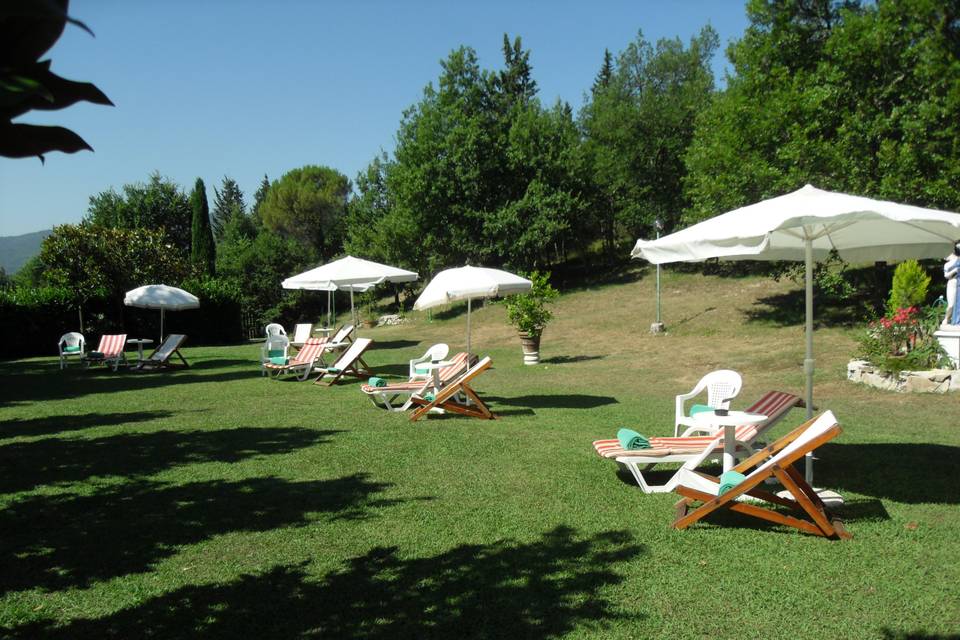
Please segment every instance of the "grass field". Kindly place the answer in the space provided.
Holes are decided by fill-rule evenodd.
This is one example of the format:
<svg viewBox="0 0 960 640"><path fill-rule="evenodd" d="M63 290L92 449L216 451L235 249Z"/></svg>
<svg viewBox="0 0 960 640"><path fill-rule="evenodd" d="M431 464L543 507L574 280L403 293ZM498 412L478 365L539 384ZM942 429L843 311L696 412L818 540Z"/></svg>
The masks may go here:
<svg viewBox="0 0 960 640"><path fill-rule="evenodd" d="M733 407L742 409L768 388L803 392L801 318L785 321L781 306L797 294L792 285L759 278L733 279L666 273L663 302L667 336L646 333L655 312L650 276L564 294L543 340L541 366L525 367L501 306L489 305L474 314L474 350L493 357L494 369L478 379L477 389L500 419L492 422L440 415L418 423L374 408L352 382L332 388L259 377L259 345L187 348L190 370L149 374L58 368L53 357L0 363L0 636L14 638L556 638L957 638L960 626L960 398L889 394L845 382L845 365L854 346L851 329L831 325L817 330L816 403L837 413L845 432L820 450L816 483L843 493L850 541L834 542L730 515L681 531L671 530L674 494L646 495L617 475L615 463L597 458L590 443L628 425L652 436L672 433L673 398L715 367L736 368L746 383ZM416 315L408 325L362 331L377 342L368 362L379 372L401 377L409 360L440 340L462 350L465 317L455 309L430 322ZM793 410L774 431L779 435L803 420L803 409Z"/></svg>

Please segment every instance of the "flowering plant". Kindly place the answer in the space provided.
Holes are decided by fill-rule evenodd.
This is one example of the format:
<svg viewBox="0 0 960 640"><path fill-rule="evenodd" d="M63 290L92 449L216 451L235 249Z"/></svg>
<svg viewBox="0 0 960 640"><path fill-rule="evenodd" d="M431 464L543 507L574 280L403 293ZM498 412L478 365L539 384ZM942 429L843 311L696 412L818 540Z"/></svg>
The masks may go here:
<svg viewBox="0 0 960 640"><path fill-rule="evenodd" d="M859 346L857 355L868 360L879 369L894 372L910 369L928 369L938 367L946 355L933 334L938 327L939 313L936 308L921 309L915 306L898 308L893 314L883 317L869 324L866 331L858 338Z"/></svg>

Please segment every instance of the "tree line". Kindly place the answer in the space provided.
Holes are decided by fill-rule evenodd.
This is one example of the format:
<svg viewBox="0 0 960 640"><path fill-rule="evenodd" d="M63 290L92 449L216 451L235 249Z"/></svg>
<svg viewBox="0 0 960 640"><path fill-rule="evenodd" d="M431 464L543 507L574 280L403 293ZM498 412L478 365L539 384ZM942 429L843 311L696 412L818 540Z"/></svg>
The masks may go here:
<svg viewBox="0 0 960 640"><path fill-rule="evenodd" d="M89 295L117 296L109 287L126 286L137 272L131 264L113 265L109 278L94 273L108 267L109 243L144 243L134 254L148 256L169 273L149 274L233 295L265 319L303 314L315 298L281 291L280 280L345 252L419 271L424 276L467 262L516 270L549 269L568 263L617 260L637 238L666 233L729 209L813 183L820 187L945 209L960 210L960 0L748 0L748 29L725 50L733 68L719 88L710 67L721 43L709 25L685 43L678 38L649 42L640 34L619 53L598 52L598 72L577 110L563 101L542 103L529 52L518 37L503 36L503 61L498 69L482 69L473 48L461 46L441 61L439 75L400 117L393 153L379 153L352 181L335 168L311 165L292 170L272 181L266 175L249 205L234 179L222 177L209 210L201 179L190 194L155 172L146 182L92 195L81 233L67 226L57 228L20 282L63 286L87 280ZM80 242L99 242L100 250L84 249Z"/></svg>

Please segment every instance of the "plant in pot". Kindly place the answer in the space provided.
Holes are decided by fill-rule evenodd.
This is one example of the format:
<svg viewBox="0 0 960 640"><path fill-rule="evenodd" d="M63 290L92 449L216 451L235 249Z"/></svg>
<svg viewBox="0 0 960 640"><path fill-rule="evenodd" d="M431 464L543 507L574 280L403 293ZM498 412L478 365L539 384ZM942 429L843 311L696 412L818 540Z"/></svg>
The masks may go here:
<svg viewBox="0 0 960 640"><path fill-rule="evenodd" d="M506 299L505 303L509 322L519 331L524 357L524 363L528 365L538 364L539 360L539 346L543 330L552 317L552 312L545 306L558 296L559 292L550 285L549 280L550 274L534 271L527 276L532 281L532 290L527 293L514 295Z"/></svg>

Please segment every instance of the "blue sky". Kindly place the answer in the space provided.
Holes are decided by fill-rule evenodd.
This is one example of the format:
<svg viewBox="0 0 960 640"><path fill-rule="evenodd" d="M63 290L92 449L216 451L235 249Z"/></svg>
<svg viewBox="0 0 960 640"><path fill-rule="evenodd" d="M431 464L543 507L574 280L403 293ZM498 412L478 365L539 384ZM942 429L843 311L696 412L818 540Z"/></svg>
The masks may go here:
<svg viewBox="0 0 960 640"><path fill-rule="evenodd" d="M53 58L53 70L66 78L94 82L115 102L116 108L80 104L59 112L31 113L17 121L68 126L87 140L96 152L49 153L45 165L34 159L0 159L0 235L16 235L81 220L91 195L145 179L155 170L189 190L198 176L206 181L209 200L224 174L238 181L249 202L264 173L272 180L306 163L332 166L353 179L379 151L392 151L402 111L419 100L424 86L438 78L441 60L460 44L474 47L484 69L501 67L502 34L522 36L544 104L562 98L579 110L607 49L616 55L641 32L648 41L679 36L685 43L707 23L720 33L721 50L713 64L719 78L728 66L723 50L747 25L743 0L542 1L429 2L416 0L331 2L168 1L73 0L69 12L90 26L96 38L71 25L47 56Z"/></svg>

